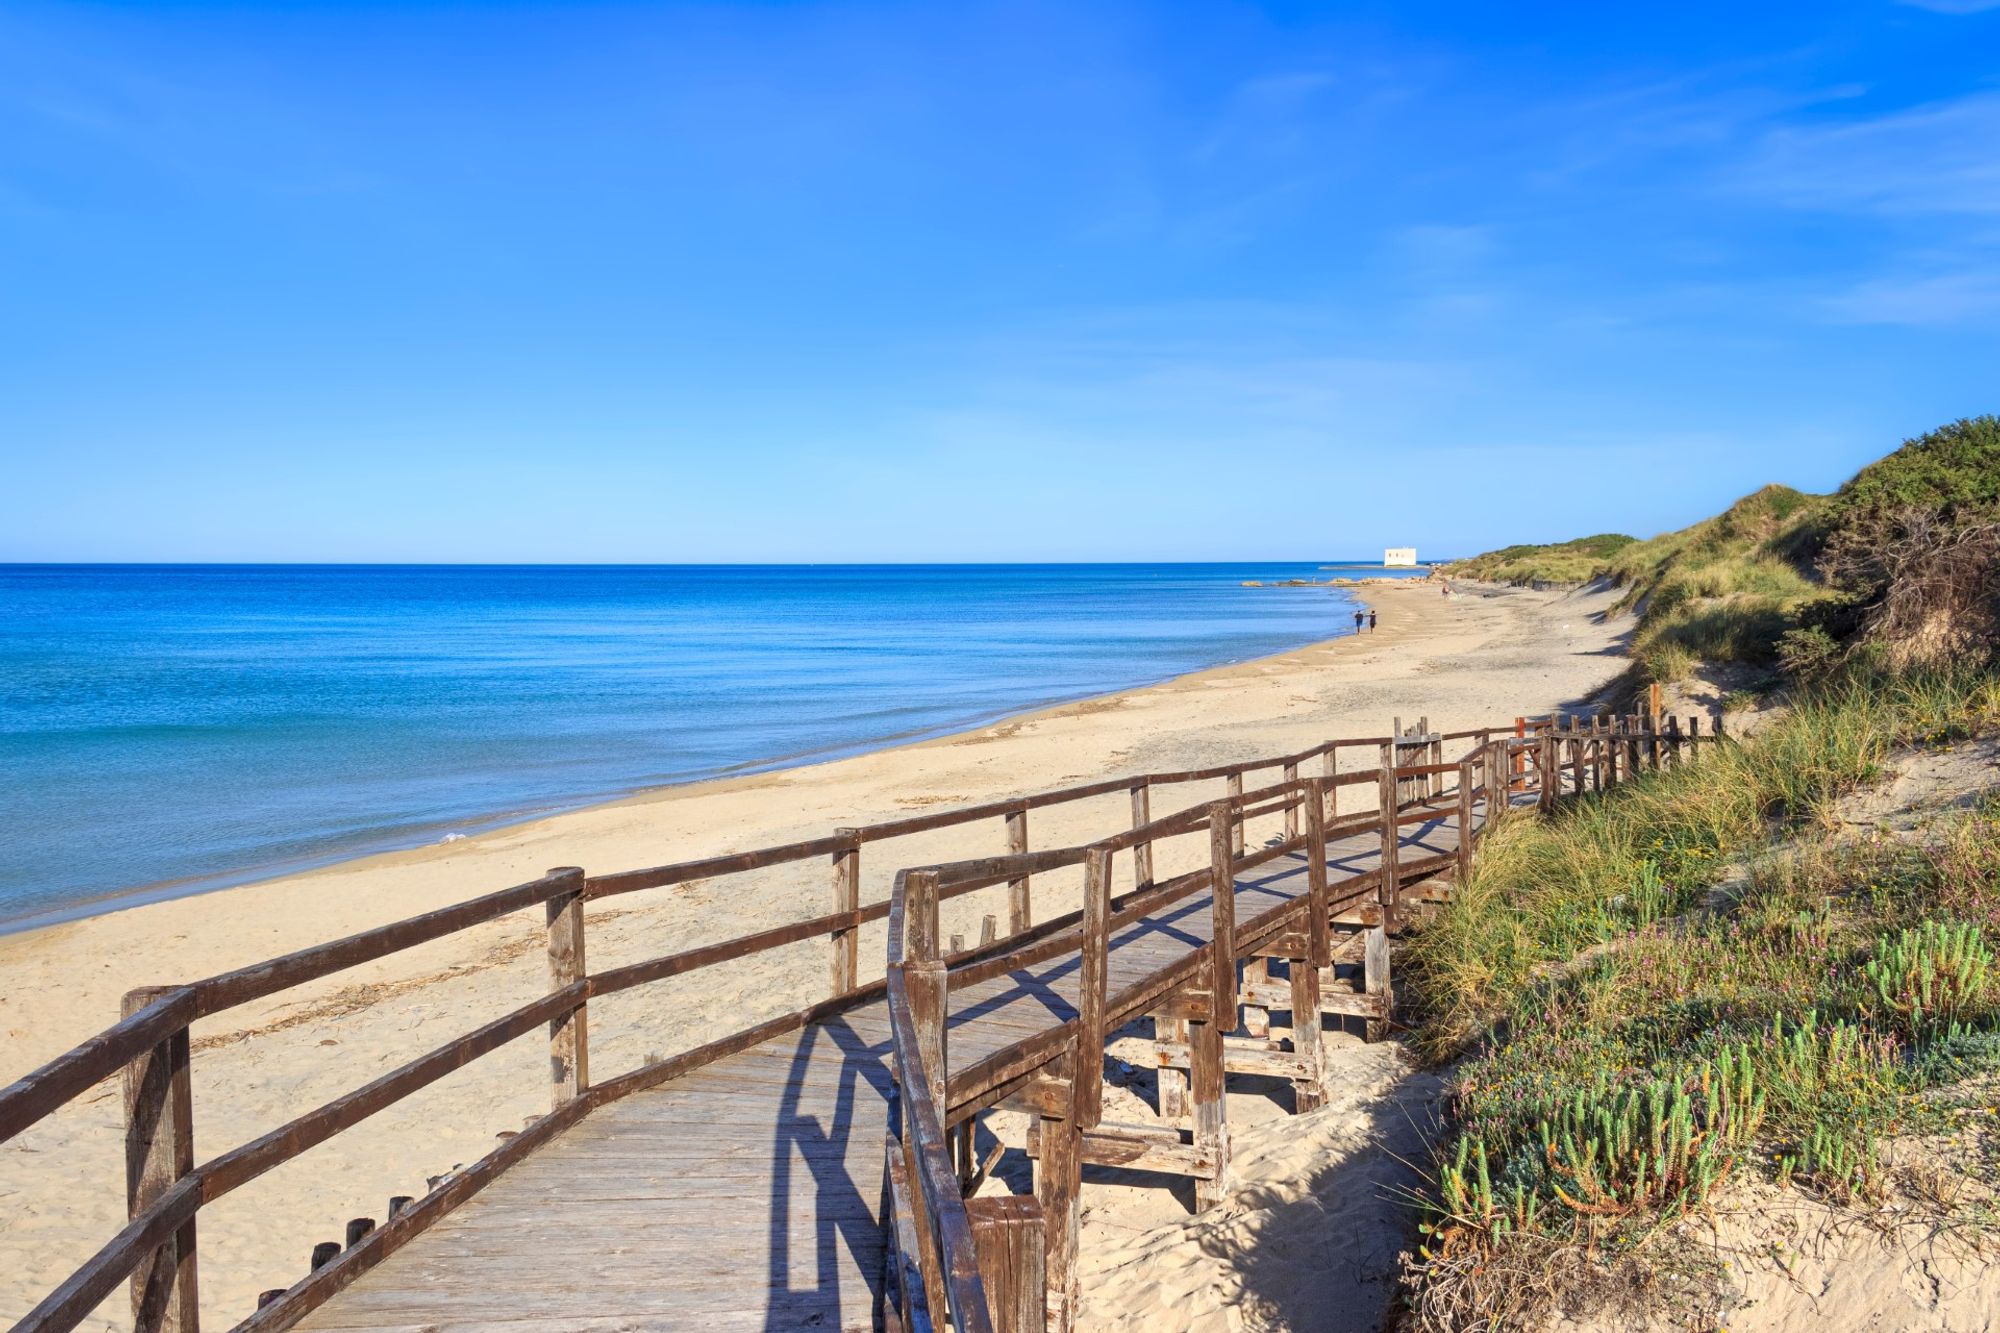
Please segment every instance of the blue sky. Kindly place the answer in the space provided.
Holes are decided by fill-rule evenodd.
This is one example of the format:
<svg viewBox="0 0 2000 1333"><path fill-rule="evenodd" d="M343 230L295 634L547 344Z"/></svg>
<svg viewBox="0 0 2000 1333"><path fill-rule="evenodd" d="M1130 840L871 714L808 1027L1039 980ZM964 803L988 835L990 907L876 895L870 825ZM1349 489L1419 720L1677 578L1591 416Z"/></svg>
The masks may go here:
<svg viewBox="0 0 2000 1333"><path fill-rule="evenodd" d="M1905 437L2000 401L2000 1L1632 6L1089 4L11 4L0 10L0 559L687 561L1324 558L1410 542L1432 555L1617 528L1644 535L1701 517L1767 480L1827 489Z"/></svg>

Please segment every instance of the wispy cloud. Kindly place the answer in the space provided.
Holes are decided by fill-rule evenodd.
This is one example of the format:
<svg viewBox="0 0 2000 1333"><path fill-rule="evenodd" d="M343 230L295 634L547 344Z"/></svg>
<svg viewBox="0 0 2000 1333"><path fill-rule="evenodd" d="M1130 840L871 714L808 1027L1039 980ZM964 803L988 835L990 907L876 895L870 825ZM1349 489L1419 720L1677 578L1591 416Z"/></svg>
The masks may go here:
<svg viewBox="0 0 2000 1333"><path fill-rule="evenodd" d="M1793 205L1834 211L1909 214L2000 215L2000 93L1981 93L1827 127L1787 128L1772 132L1745 168L1741 181L1748 187Z"/></svg>
<svg viewBox="0 0 2000 1333"><path fill-rule="evenodd" d="M2000 318L2000 270L1988 268L1919 275L1884 277L1861 282L1823 302L1824 308L1837 322L1918 327L1953 327L1992 322Z"/></svg>
<svg viewBox="0 0 2000 1333"><path fill-rule="evenodd" d="M1968 15L2000 8L2000 0L1900 0L1906 5L1948 15Z"/></svg>

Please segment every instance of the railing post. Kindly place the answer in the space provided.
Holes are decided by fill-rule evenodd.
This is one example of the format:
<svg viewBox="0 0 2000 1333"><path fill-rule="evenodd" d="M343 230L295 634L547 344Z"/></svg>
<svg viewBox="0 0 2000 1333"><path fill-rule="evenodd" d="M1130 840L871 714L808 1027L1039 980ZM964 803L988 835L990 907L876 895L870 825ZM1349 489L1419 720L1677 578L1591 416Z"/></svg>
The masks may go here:
<svg viewBox="0 0 2000 1333"><path fill-rule="evenodd" d="M1325 841L1325 823L1321 780L1307 779L1304 804L1308 878L1305 957L1292 957L1288 963L1292 1010L1292 1039L1294 1052L1304 1062L1304 1074L1294 1081L1295 1111L1304 1112L1325 1104L1326 1076L1321 1013L1321 969L1331 966L1330 911Z"/></svg>
<svg viewBox="0 0 2000 1333"><path fill-rule="evenodd" d="M1215 1021L1224 1033L1236 1027L1236 967L1234 945L1234 856L1232 823L1236 808L1232 801L1220 801L1209 805L1212 898L1211 983Z"/></svg>
<svg viewBox="0 0 2000 1333"><path fill-rule="evenodd" d="M1151 839L1135 843L1133 850L1134 862L1135 889L1143 890L1153 884L1153 860ZM1133 785L1130 790L1132 824L1135 829L1150 823L1150 785L1144 781Z"/></svg>
<svg viewBox="0 0 2000 1333"><path fill-rule="evenodd" d="M859 908L860 874L859 870L860 840L858 832L852 828L840 828L835 833L848 844L831 854L831 910L836 913L856 912ZM856 988L858 984L858 958L859 928L854 926L835 929L831 934L831 992L836 998Z"/></svg>
<svg viewBox="0 0 2000 1333"><path fill-rule="evenodd" d="M546 901L547 949L550 990L555 993L587 977L583 893L585 877L582 868L562 867L549 870L549 877L565 879L566 887ZM549 1022L550 1064L554 1107L559 1108L589 1088L588 1065L587 1005L582 1001Z"/></svg>
<svg viewBox="0 0 2000 1333"><path fill-rule="evenodd" d="M1459 833L1457 852L1458 879L1461 885L1468 879L1471 872L1474 841L1473 819L1474 815L1474 790L1477 758L1469 757L1461 762L1458 777L1458 811Z"/></svg>
<svg viewBox="0 0 2000 1333"><path fill-rule="evenodd" d="M1071 1120L1079 1131L1094 1128L1101 1121L1104 1048L1107 1036L1108 949L1111 885L1111 852L1095 846L1086 852L1081 950L1079 962L1078 1039L1078 1066L1073 1075Z"/></svg>
<svg viewBox="0 0 2000 1333"><path fill-rule="evenodd" d="M1553 811L1560 793L1561 779L1559 763L1557 757L1557 743L1553 728L1544 728L1537 739L1537 764L1540 784L1539 807L1543 812Z"/></svg>
<svg viewBox="0 0 2000 1333"><path fill-rule="evenodd" d="M1312 903L1308 925L1309 957L1311 968L1331 967L1330 911L1325 819L1321 790L1325 784L1309 780L1305 835L1307 844L1308 888Z"/></svg>
<svg viewBox="0 0 2000 1333"><path fill-rule="evenodd" d="M194 1169L189 1034L185 1025L125 1066L123 1085L126 1135L126 1171L129 1217L135 1218ZM170 1238L139 1263L130 1280L135 1333L199 1333L196 1222L192 1217ZM129 991L122 1000L122 1017L130 1018L172 988L150 987Z"/></svg>
<svg viewBox="0 0 2000 1333"><path fill-rule="evenodd" d="M1232 806L1230 846L1235 856L1241 857L1245 850L1245 831L1241 811L1240 799L1244 790L1243 772L1239 770L1228 775L1226 779L1226 790Z"/></svg>
<svg viewBox="0 0 2000 1333"><path fill-rule="evenodd" d="M965 1205L971 1225L977 1261L987 1296L994 1333L1045 1333L1047 1301L1044 1220L1038 1202L1029 1195L1003 1195L967 1199Z"/></svg>
<svg viewBox="0 0 2000 1333"><path fill-rule="evenodd" d="M1288 842L1296 840L1300 833L1299 808L1300 799L1295 799L1284 809L1284 836ZM1288 784L1298 783L1299 777L1299 764L1295 761L1282 765L1282 780Z"/></svg>
<svg viewBox="0 0 2000 1333"><path fill-rule="evenodd" d="M1076 1262L1080 1239L1081 1216L1080 1201L1082 1130L1058 1106L1044 1109L1037 1123L1039 1156L1034 1163L1034 1192L1043 1219L1045 1307L1048 1326L1059 1333L1071 1333L1080 1299L1080 1284ZM1078 1045L1074 1045L1055 1071L1059 1077L1065 1066L1073 1082L1081 1076ZM1101 1052L1097 1057L1099 1064L1092 1077L1101 1075Z"/></svg>
<svg viewBox="0 0 2000 1333"><path fill-rule="evenodd" d="M1334 743L1326 750L1322 760L1323 774L1329 780L1324 786L1326 804L1325 817L1330 821L1338 818L1339 786L1331 780L1338 776L1338 744Z"/></svg>
<svg viewBox="0 0 2000 1333"><path fill-rule="evenodd" d="M904 954L901 968L916 1045L915 1055L940 1126L948 1122L946 1022L947 970L939 958L938 876L935 870L913 870L904 875ZM935 1319L947 1308L947 1295L941 1266L935 1253L935 1228L923 1191L920 1147L913 1118L903 1115L901 1129L918 1243L929 1262L919 1262L927 1301Z"/></svg>
<svg viewBox="0 0 2000 1333"><path fill-rule="evenodd" d="M1032 920L1030 877L1025 873L1008 882L1010 934L1018 934L1030 928ZM1024 855L1028 850L1028 806L1024 804L1005 816L1007 854L1012 855Z"/></svg>
<svg viewBox="0 0 2000 1333"><path fill-rule="evenodd" d="M1385 750L1385 757L1379 782L1380 819L1381 823L1378 874L1378 900L1382 917L1381 926L1386 932L1396 929L1397 904L1400 890L1399 875L1399 854L1400 830L1397 821L1399 813L1396 775L1396 746L1393 741Z"/></svg>

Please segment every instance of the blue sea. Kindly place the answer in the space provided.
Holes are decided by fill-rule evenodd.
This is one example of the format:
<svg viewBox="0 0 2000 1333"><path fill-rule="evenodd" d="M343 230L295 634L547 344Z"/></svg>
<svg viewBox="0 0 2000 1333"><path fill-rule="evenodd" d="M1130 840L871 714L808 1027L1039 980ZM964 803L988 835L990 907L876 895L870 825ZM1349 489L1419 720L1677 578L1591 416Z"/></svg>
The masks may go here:
<svg viewBox="0 0 2000 1333"><path fill-rule="evenodd" d="M450 836L654 786L836 756L1350 633L1353 602L1335 589L1244 589L1244 581L1331 577L1327 564L1256 565L551 567L439 566L0 566L0 929L36 924Z"/></svg>

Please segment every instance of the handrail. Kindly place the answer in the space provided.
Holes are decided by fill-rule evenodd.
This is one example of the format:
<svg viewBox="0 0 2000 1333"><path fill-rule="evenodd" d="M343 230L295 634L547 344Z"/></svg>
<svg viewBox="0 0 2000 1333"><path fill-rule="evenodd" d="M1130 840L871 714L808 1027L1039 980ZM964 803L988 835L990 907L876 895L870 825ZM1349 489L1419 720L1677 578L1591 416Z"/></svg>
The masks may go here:
<svg viewBox="0 0 2000 1333"><path fill-rule="evenodd" d="M924 1165L911 1206L930 1220L949 1291L950 1314L960 1328L982 1328L989 1309L971 1252L971 1227L951 1164L947 1133L961 1104L976 1114L980 1099L999 1086L1015 1087L1035 1068L1092 1035L1100 1042L1108 1030L1176 986L1193 982L1209 949L1227 947L1232 961L1303 919L1304 926L1322 930L1336 889L1326 883L1320 854L1313 894L1278 904L1109 997L1101 993L1111 932L1203 888L1217 895L1217 922L1233 921L1235 878L1242 870L1299 848L1295 837L1248 856L1230 851L1230 831L1245 818L1320 801L1336 778L1288 780L1070 847L907 869L895 878L888 946L893 1040L904 1112L902 1149ZM1494 728L1448 735L1481 742L1453 761L1400 763L1400 749L1438 747L1448 737L1434 733L1380 741L1388 755L1381 769L1349 777L1381 784L1385 866L1343 879L1340 902L1351 902L1373 880L1385 905L1397 896L1396 880L1446 867L1465 875L1485 831L1471 825L1475 798L1484 794L1492 817L1496 793L1514 789L1508 757L1524 753L1534 764L1544 807L1563 783L1560 746L1571 744L1577 793L1584 791L1583 743L1637 737L1659 768L1663 739L1677 748L1700 730L1587 732L1551 720L1528 736L1496 735ZM946 996L955 990L1082 949L1079 1016L986 1054L969 1070L943 1068ZM1084 907L1040 927L1033 941L1015 939L946 959L937 957L935 913L940 883L966 888L999 884L1017 873L1082 863L1090 867ZM1211 866L1157 885L1141 884L1116 898L1108 891L1111 854L1208 827L1216 857ZM922 966L947 974L928 981L927 1011L920 1016L910 1004L905 982L906 886L919 875L926 889ZM1404 825L1456 816L1459 824L1459 850L1401 866L1386 855ZM1445 793L1432 788L1404 799L1401 785L1410 779L1456 776L1456 811L1438 807ZM1071 1080L1091 1079L1096 1050L1079 1045L1068 1057ZM1095 1124L1094 1101L1075 1088L1070 1115L1089 1106L1084 1125ZM927 1284L933 1256L926 1251L916 1258Z"/></svg>
<svg viewBox="0 0 2000 1333"><path fill-rule="evenodd" d="M909 968L933 969L940 1000L962 977L989 976L1071 948L1070 935L1089 919L1100 929L1195 891L1212 872L1204 869L1155 885L1150 877L1152 843L1206 828L1218 839L1218 812L1229 812L1237 868L1261 863L1302 845L1292 826L1301 807L1347 785L1402 783L1464 769L1453 764L1402 764L1402 751L1460 738L1493 737L1474 753L1527 753L1540 771L1556 746L1601 752L1631 749L1627 768L1659 759L1662 744L1707 741L1696 720L1688 732L1587 731L1552 719L1530 736L1503 735L1498 727L1473 732L1333 739L1297 752L1196 769L1127 775L926 815L882 821L784 845L595 876L573 868L195 982L151 991L124 1019L0 1090L0 1144L135 1062L185 1069L188 1026L203 1018L537 905L547 907L552 983L546 994L346 1094L205 1162L135 1180L130 1223L28 1315L21 1329L70 1329L141 1264L163 1262L197 1209L501 1045L549 1025L557 1108L343 1257L246 1322L256 1328L285 1326L352 1276L555 1132L596 1106L875 997L888 997L907 1130L916 1137L911 1187L925 1196L953 1174L943 1146L946 1082L930 1082L911 1022ZM1127 893L1038 925L1021 916L1005 940L942 961L902 957L904 873L896 875L889 899L861 905L854 854L865 844L999 816L1014 824L1028 810L1130 791L1134 823L1092 843L930 867L932 903L1006 882L1023 887L1031 875L1129 851L1143 858L1141 882ZM832 998L593 1086L584 1069L583 1014L591 999L824 935L837 944ZM583 964L581 907L588 900L798 862L834 857L837 911L591 974ZM946 1300L978 1329L986 1317L962 1203L938 1199L934 1205L945 1256ZM1218 779L1231 783L1227 798L1153 819L1145 795L1151 788ZM882 981L863 983L852 973L854 931L885 916L890 921L888 966ZM1243 823L1280 812L1287 815L1287 838L1245 856L1240 849ZM1343 747L1392 751L1396 764L1341 774L1334 760ZM163 1119L154 1157L181 1149L192 1162L192 1130ZM1284 780L1244 792L1245 773L1283 769ZM1328 773L1302 779L1298 766L1325 757ZM1377 872L1342 881L1352 889Z"/></svg>

